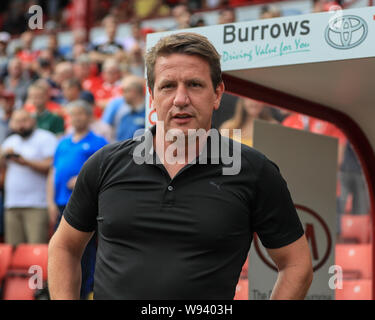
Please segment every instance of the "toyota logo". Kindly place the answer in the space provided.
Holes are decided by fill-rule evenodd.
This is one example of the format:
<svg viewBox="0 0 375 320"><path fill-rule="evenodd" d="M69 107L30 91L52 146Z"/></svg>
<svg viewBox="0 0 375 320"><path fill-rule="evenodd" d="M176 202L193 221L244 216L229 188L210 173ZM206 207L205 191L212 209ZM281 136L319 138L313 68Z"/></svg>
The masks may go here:
<svg viewBox="0 0 375 320"><path fill-rule="evenodd" d="M357 16L351 15L345 15L345 16L334 18L329 24L326 28L325 33L325 38L328 44L334 48L339 49L350 49L359 45L364 41L367 36L368 31L368 27L366 22L361 18Z"/></svg>

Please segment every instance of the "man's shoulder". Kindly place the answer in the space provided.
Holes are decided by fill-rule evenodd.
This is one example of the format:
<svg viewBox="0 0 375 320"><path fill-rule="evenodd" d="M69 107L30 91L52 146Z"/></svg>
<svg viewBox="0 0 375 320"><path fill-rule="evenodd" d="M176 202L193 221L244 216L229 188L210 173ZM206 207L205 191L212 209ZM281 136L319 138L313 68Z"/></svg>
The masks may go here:
<svg viewBox="0 0 375 320"><path fill-rule="evenodd" d="M34 135L37 137L41 137L57 139L55 135L49 131L45 129L40 128L36 128L35 131Z"/></svg>
<svg viewBox="0 0 375 320"><path fill-rule="evenodd" d="M2 144L2 146L11 144L15 142L16 141L20 140L20 136L15 133L13 133L6 138L5 139Z"/></svg>
<svg viewBox="0 0 375 320"><path fill-rule="evenodd" d="M126 159L127 156L132 156L134 148L139 142L133 139L128 139L126 140L112 143L104 145L97 153L96 151L96 155L101 157L105 162L115 162L117 161Z"/></svg>
<svg viewBox="0 0 375 320"><path fill-rule="evenodd" d="M103 146L107 144L108 144L108 142L103 136L99 135L92 131L90 131L88 137L87 137L89 141L97 145L101 145Z"/></svg>

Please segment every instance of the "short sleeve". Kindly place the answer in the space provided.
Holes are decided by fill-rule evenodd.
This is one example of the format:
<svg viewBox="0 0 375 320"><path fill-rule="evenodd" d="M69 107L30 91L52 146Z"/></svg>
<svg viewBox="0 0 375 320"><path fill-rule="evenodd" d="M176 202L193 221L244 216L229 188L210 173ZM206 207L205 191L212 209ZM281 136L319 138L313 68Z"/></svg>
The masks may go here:
<svg viewBox="0 0 375 320"><path fill-rule="evenodd" d="M114 124L114 120L115 114L118 109L118 98L113 98L115 99L110 100L105 109L102 116L102 121L107 124L112 125Z"/></svg>
<svg viewBox="0 0 375 320"><path fill-rule="evenodd" d="M99 176L100 178L100 173L102 152L98 151L87 160L81 169L71 196L67 205L64 211L64 218L71 226L80 231L87 232L95 231L96 225L96 219L98 212Z"/></svg>
<svg viewBox="0 0 375 320"><path fill-rule="evenodd" d="M58 142L58 140L55 136L55 135L49 132L46 132L46 133L43 140L44 140L44 143L42 145L41 151L41 155L44 159L45 158L53 157L55 153Z"/></svg>
<svg viewBox="0 0 375 320"><path fill-rule="evenodd" d="M279 248L287 245L299 239L304 233L302 225L300 221L285 180L283 179L276 164L265 158L264 163L257 180L255 207L252 216L252 228L257 234L262 243L266 248L273 249Z"/></svg>
<svg viewBox="0 0 375 320"><path fill-rule="evenodd" d="M2 144L1 147L2 151L4 151L8 148L12 146L12 138L14 137L9 136L11 137L6 138Z"/></svg>

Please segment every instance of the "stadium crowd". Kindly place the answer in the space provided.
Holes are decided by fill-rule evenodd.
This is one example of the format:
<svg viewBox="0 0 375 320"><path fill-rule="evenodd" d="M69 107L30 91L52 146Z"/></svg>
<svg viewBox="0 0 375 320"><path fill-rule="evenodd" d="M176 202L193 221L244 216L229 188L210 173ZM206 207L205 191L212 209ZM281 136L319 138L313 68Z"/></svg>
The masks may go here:
<svg viewBox="0 0 375 320"><path fill-rule="evenodd" d="M231 0L161 1L93 1L95 21L100 22L105 32L106 37L89 42L83 29L72 30L72 43L68 46L59 46L57 29L71 27L70 13L73 1L56 1L15 1L1 8L0 57L0 142L1 146L0 203L0 239L15 246L21 243L47 243L60 218L70 196L81 167L90 156L105 144L132 138L135 131L145 127L145 91L144 68L145 39L148 32L162 31L142 27L142 20L158 16L172 16L175 20L174 30L205 25L204 19L193 13L197 10L220 8L217 24L236 22L234 6L252 1ZM349 172L354 168L356 174L362 175L360 165L344 135L332 125L303 115L295 114L251 100L224 94L220 109L214 113L213 124L216 128L241 128L244 134L242 143L252 144L252 127L254 119L260 119L339 138L340 143L339 162L346 180ZM39 4L45 7L51 25L44 31L48 38L46 47L38 50L33 48L36 32L27 29L25 11L33 4ZM82 298L92 291L92 278L90 281L95 259L95 238L87 247L85 266L87 282L83 281ZM281 16L283 12L274 5L263 5L260 18L272 18ZM117 36L120 21L128 21L131 26L131 36L122 39ZM368 210L368 199L359 199L353 211L365 214ZM7 48L11 38L19 35L20 44L10 52ZM327 10L322 0L314 1L314 11ZM346 199L340 199L340 211L345 211ZM367 192L363 189L357 194L365 196ZM345 193L354 192L345 189Z"/></svg>

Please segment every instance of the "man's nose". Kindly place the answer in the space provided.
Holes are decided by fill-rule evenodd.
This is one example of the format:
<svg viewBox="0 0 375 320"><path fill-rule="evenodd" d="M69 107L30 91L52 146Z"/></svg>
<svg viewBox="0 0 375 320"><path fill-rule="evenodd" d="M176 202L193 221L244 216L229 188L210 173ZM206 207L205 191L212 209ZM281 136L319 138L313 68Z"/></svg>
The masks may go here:
<svg viewBox="0 0 375 320"><path fill-rule="evenodd" d="M183 107L187 106L190 102L190 101L187 90L186 89L184 85L179 85L176 90L176 94L174 98L173 104L177 107Z"/></svg>

